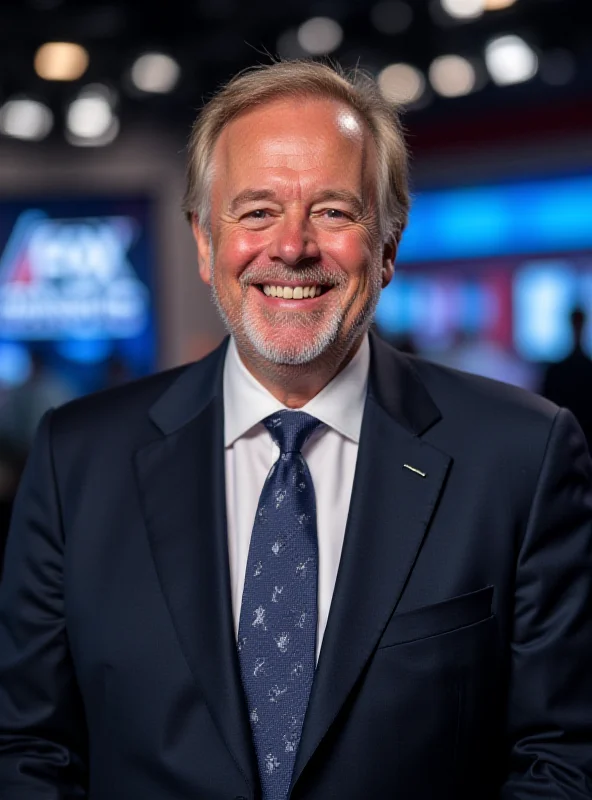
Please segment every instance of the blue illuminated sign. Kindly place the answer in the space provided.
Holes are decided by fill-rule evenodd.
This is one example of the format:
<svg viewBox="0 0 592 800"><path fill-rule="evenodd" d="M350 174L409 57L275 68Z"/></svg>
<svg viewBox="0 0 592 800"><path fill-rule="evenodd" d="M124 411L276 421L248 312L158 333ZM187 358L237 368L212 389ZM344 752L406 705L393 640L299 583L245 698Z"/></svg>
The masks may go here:
<svg viewBox="0 0 592 800"><path fill-rule="evenodd" d="M592 176L583 176L489 186L435 191L420 193L413 202L409 225L403 236L398 255L398 263L478 258L502 255L572 251L592 248Z"/></svg>
<svg viewBox="0 0 592 800"><path fill-rule="evenodd" d="M51 219L41 210L29 210L22 213L16 221L0 260L0 336L17 339L122 339L140 335L149 322L149 291L137 275L128 257L128 252L136 236L137 223L132 217L114 216Z"/></svg>

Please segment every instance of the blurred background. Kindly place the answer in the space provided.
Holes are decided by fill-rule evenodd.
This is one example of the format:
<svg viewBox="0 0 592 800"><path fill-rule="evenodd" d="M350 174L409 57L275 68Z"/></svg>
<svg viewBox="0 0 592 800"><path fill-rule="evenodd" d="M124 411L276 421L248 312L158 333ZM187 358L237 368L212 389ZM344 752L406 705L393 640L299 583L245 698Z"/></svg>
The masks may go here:
<svg viewBox="0 0 592 800"><path fill-rule="evenodd" d="M399 254L395 281L384 291L375 321L380 334L403 349L451 365L527 387L574 409L592 439L592 323L592 119L592 4L583 0L171 0L163 6L122 0L2 0L0 7L0 530L5 530L14 491L38 420L44 410L68 399L203 356L219 342L224 332L196 271L193 240L179 208L184 186L185 149L192 120L205 98L240 68L269 61L269 56L334 58L346 67L359 66L375 74L386 97L402 107L412 159L413 211Z"/></svg>

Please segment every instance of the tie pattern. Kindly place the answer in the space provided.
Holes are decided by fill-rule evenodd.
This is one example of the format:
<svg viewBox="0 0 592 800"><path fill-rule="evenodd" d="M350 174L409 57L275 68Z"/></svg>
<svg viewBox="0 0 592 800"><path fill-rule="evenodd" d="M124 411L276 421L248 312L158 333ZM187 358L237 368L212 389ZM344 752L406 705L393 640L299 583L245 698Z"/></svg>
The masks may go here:
<svg viewBox="0 0 592 800"><path fill-rule="evenodd" d="M260 497L253 529L247 563L239 626L238 645L241 674L258 761L263 800L286 800L315 670L318 556L315 495L311 475L300 451L306 440L321 423L314 417L299 411L281 411L262 420L280 450L280 455L268 474Z"/></svg>

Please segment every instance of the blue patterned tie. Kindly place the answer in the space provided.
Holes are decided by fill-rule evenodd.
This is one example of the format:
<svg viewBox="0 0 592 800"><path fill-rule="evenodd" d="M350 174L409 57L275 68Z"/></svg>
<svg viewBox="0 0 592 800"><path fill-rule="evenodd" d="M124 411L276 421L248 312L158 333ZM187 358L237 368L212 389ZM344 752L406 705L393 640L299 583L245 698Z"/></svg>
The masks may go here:
<svg viewBox="0 0 592 800"><path fill-rule="evenodd" d="M306 440L321 423L314 417L299 411L281 411L262 420L280 450L280 455L267 476L259 501L250 544L240 616L238 643L241 672L258 761L263 800L285 800L288 793L296 754L314 675L317 619L317 587L318 559L315 493L310 472L300 451Z"/></svg>

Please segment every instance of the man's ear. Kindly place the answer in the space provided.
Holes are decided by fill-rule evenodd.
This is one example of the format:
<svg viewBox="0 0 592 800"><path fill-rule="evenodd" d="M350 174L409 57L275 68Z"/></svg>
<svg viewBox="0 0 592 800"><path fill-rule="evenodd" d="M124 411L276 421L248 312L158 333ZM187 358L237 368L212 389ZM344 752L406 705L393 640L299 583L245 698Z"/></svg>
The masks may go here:
<svg viewBox="0 0 592 800"><path fill-rule="evenodd" d="M397 251L397 243L394 239L390 239L384 244L382 258L382 288L384 289L390 282L394 274L394 268Z"/></svg>
<svg viewBox="0 0 592 800"><path fill-rule="evenodd" d="M210 286L212 277L211 272L211 252L212 246L211 235L200 224L197 215L193 213L191 221L192 232L197 246L197 254L198 266L201 279Z"/></svg>

